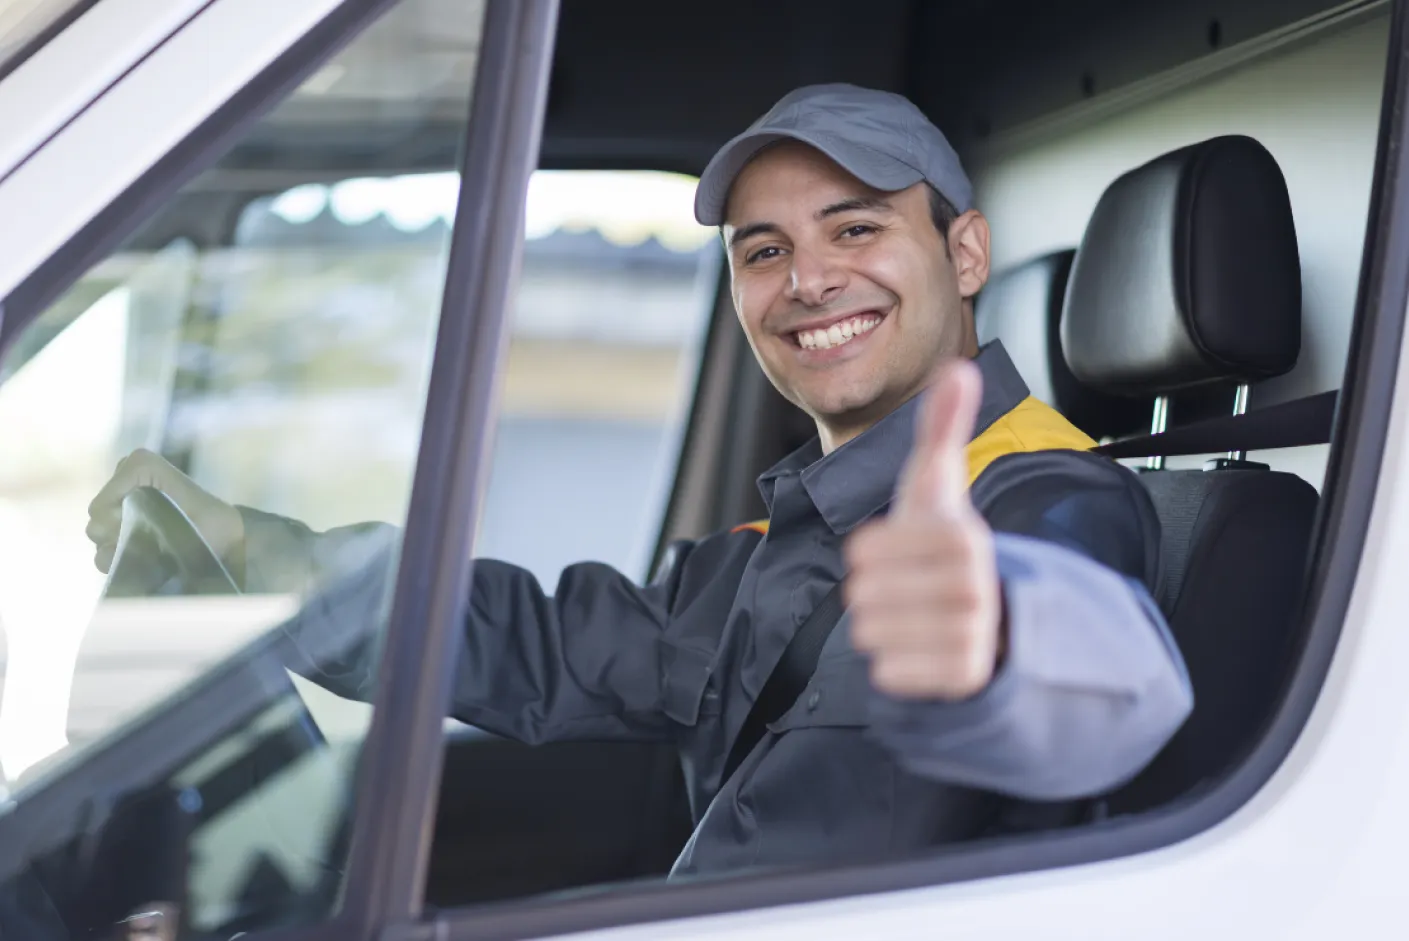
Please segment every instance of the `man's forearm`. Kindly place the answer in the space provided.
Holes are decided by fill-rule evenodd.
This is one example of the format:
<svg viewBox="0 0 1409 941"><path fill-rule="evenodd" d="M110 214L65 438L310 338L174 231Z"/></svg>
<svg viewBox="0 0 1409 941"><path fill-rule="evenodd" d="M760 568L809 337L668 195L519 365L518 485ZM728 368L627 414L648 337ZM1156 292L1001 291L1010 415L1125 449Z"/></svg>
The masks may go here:
<svg viewBox="0 0 1409 941"><path fill-rule="evenodd" d="M1098 794L1131 778L1153 758L1188 716L1193 694L1182 660L1159 611L1143 586L1067 548L1029 538L1000 534L996 537L1000 578L1003 584L1006 622L1004 657L993 679L981 693L960 702L902 700L876 694L873 705L873 734L893 751L904 767L921 775L1037 800L1063 800Z"/></svg>
<svg viewBox="0 0 1409 941"><path fill-rule="evenodd" d="M385 523L365 523L317 533L299 521L239 506L244 528L242 589L253 594L294 594L300 610L281 626L289 644L286 667L344 698L370 701L379 649L380 628L395 576L394 565L400 530Z"/></svg>
<svg viewBox="0 0 1409 941"><path fill-rule="evenodd" d="M605 565L581 564L567 567L555 595L546 594L529 571L499 561L477 560L459 648L450 713L461 720L522 741L538 742L567 738L639 739L668 737L670 726L663 704L662 633L666 616L663 587L641 588ZM399 529L383 524L359 524L319 533L293 520L241 507L246 534L247 590L297 593L302 609L283 626L292 647L285 666L338 695L368 701L371 697L390 591L395 582ZM702 686L708 671L701 669L691 676Z"/></svg>

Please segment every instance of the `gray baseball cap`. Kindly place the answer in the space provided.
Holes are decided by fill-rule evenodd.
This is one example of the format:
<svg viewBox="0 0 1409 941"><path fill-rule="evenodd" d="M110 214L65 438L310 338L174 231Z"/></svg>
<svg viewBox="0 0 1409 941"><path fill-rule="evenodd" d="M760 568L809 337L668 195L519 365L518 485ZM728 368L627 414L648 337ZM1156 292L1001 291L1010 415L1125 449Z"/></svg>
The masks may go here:
<svg viewBox="0 0 1409 941"><path fill-rule="evenodd" d="M724 145L709 162L697 186L694 208L698 223L713 226L723 224L729 191L742 168L763 149L781 140L796 140L816 148L862 182L885 193L903 190L923 180L928 182L962 213L972 208L972 187L957 155L941 131L907 98L891 93L838 83L802 87L788 94L744 132Z"/></svg>

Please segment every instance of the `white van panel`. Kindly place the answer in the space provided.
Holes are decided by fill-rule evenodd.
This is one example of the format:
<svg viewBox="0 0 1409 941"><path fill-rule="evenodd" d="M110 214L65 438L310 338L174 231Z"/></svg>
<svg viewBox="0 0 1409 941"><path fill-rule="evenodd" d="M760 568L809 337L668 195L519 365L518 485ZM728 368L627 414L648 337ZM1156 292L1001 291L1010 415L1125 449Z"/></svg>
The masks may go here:
<svg viewBox="0 0 1409 941"><path fill-rule="evenodd" d="M16 68L0 86L0 126L7 130L0 138L0 180L4 176L197 12L208 0L106 0L93 6Z"/></svg>
<svg viewBox="0 0 1409 941"><path fill-rule="evenodd" d="M252 79L338 6L337 0L216 0L44 145L43 160L30 160L0 182L0 253L0 296L5 296ZM86 65L76 56L68 63L77 75Z"/></svg>

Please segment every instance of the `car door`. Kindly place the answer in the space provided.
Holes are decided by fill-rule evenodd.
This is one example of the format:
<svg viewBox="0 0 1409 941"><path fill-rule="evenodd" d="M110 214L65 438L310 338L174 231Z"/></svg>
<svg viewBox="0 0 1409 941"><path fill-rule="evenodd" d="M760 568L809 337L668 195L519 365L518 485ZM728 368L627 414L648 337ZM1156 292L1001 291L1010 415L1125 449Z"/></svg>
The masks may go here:
<svg viewBox="0 0 1409 941"><path fill-rule="evenodd" d="M17 157L0 184L8 231L0 341L5 351L6 480L4 753L8 798L0 817L0 937L222 937L281 928L298 937L372 937L418 909L440 776L449 657L466 589L465 565L488 455L486 423L520 251L525 194L536 153L556 4L256 3L218 0L178 21L114 36L130 69L107 88L49 89L68 109L16 116L15 138L44 144ZM125 505L119 553L105 576L83 542L85 505L122 455L144 446L216 487L198 460L218 465L236 483L334 528L369 520L319 578L255 585L251 570L195 591L190 571L130 565L146 523L227 564L171 500ZM305 158L293 171L311 183L408 167L406 141L450 171L449 199L427 251L382 268L373 285L336 275L372 258L351 248L332 263L281 248L275 277L257 247L220 251L220 230L261 191L259 157L277 151ZM64 68L81 75L97 5L12 65L13 101L30 102ZM290 630L311 609L338 612L359 625L356 639L289 657ZM318 689L351 649L366 647L370 671L349 702ZM317 478L309 438L337 487L304 486L296 472ZM568 791L580 762L543 753ZM660 764L648 755L624 774L654 780ZM332 433L326 415L361 424L359 435Z"/></svg>

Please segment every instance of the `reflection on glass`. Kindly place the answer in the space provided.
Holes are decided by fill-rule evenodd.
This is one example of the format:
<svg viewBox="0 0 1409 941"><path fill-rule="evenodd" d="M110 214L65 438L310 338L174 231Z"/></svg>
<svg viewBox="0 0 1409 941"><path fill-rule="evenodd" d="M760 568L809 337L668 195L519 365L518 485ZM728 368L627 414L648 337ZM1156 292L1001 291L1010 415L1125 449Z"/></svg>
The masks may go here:
<svg viewBox="0 0 1409 941"><path fill-rule="evenodd" d="M529 183L523 268L511 320L511 340L477 554L522 564L550 586L567 564L591 558L643 576L659 525L719 261L716 233L693 222L693 178L657 172L539 171ZM227 499L299 519L318 531L346 521L345 498L328 486L352 486L339 451L350 444L319 416L351 395L337 370L356 370L361 390L374 375L388 392L380 401L420 399L420 363L432 326L421 305L398 302L419 286L434 291L439 273L437 247L447 231L459 185L453 174L417 174L300 185L250 204L238 228L241 299L230 306L209 346L218 356L213 382L228 370L260 371L299 390L251 425L192 450L192 476ZM281 296L256 294L261 279L277 287L295 270L329 280L346 302L328 309L328 330L340 333L336 363L301 358L286 368L282 354L238 339L255 321L272 316ZM407 486L395 466L365 461L369 447L399 453L401 440L415 436L420 417L406 408L359 418L360 472L370 476L354 489L387 497L387 504L367 508L365 519L392 521L401 517ZM267 460L238 459L283 439L319 442L306 453L278 446ZM352 310L376 311L354 327L345 320ZM574 485L566 488L558 469L574 467ZM203 401L195 396L183 408L196 412Z"/></svg>

